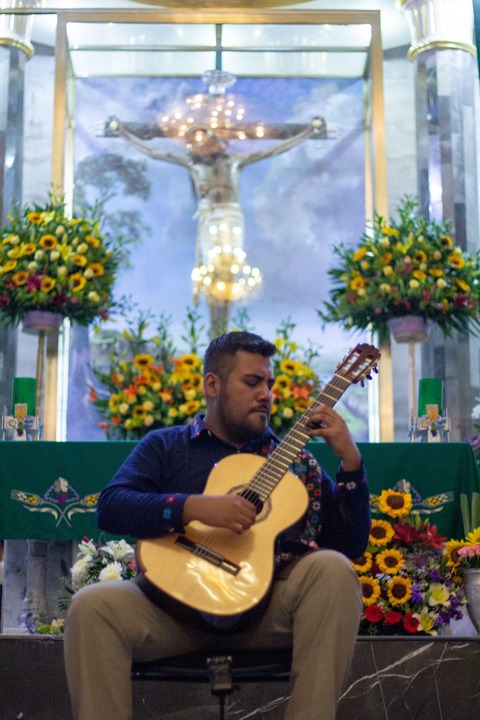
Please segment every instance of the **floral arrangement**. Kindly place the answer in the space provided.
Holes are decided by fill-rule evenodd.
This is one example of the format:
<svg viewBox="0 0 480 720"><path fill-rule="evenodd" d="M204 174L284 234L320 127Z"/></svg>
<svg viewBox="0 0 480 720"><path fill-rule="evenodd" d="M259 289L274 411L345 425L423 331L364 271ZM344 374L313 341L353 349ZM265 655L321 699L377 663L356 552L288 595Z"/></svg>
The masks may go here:
<svg viewBox="0 0 480 720"><path fill-rule="evenodd" d="M102 397L99 391L90 386L90 399L104 418L99 424L105 431L108 439L140 439L151 429L189 423L196 414L207 409L203 389L203 364L198 351L202 343L200 337L203 327L198 326L200 318L196 312L187 309L186 332L182 339L188 347L188 353L178 355L169 329L170 321L163 316L157 321L155 331L149 335L148 330L155 321L150 314L140 311L129 321L123 336L114 342L109 354L109 365L107 369L93 368L95 375L108 392ZM277 353L274 359L274 373L276 380L273 390L271 426L278 435L283 436L304 411L318 391L318 378L312 366L318 351L311 343L305 350L290 340L295 324L286 319L279 326L275 342ZM245 318L239 317L243 329Z"/></svg>
<svg viewBox="0 0 480 720"><path fill-rule="evenodd" d="M366 329L370 327L384 337L388 336L388 321L394 318L413 315L437 324L446 337L454 330L465 332L472 326L480 328L479 300L480 296L480 268L478 256L472 257L455 245L450 235L450 222L437 223L418 214L418 201L406 195L398 207L398 219L387 220L375 213L372 229L363 236L355 249L340 244L332 249L340 263L328 271L333 281L333 287L330 291L330 299L318 313L324 322L339 322L347 329Z"/></svg>
<svg viewBox="0 0 480 720"><path fill-rule="evenodd" d="M424 520L413 510L412 492L404 492L388 489L372 500L373 510L383 514L385 519L373 519L370 534L368 547L365 553L353 563L362 586L364 608L360 625L360 635L410 635L423 634L436 635L441 628L449 624L451 620L463 617L462 607L466 602L462 578L456 574L446 549L446 537L438 534L436 526Z"/></svg>
<svg viewBox="0 0 480 720"><path fill-rule="evenodd" d="M277 336L274 343L278 351L274 357L274 368L275 383L273 387L273 397L272 412L270 424L273 430L280 436L284 435L303 413L319 391L319 379L313 368L315 359L319 354L317 349L310 344L304 349L290 339L296 326L288 319L281 323L277 331Z"/></svg>
<svg viewBox="0 0 480 720"><path fill-rule="evenodd" d="M25 206L22 210L17 204L8 216L8 225L3 229L0 247L0 317L5 324L14 325L21 321L28 311L49 311L71 319L81 325L87 325L97 318L105 319L113 305L112 291L116 272L122 256L120 244L114 245L100 231L100 210L98 206L92 209L90 217L69 217L66 211L64 199L51 196L46 205Z"/></svg>
<svg viewBox="0 0 480 720"><path fill-rule="evenodd" d="M125 580L134 578L136 574L135 549L123 539L107 541L104 545L100 545L85 536L78 546L77 559L70 571L70 576L65 588L67 595L60 598L58 602L59 611L64 613L68 606L72 595L85 585L116 580ZM50 623L32 622L30 629L32 633L41 634L62 634L64 629L64 617L53 618Z"/></svg>
<svg viewBox="0 0 480 720"><path fill-rule="evenodd" d="M187 322L188 336L183 338L191 345L188 353L177 355L169 330L170 320L161 315L152 333L147 333L155 321L151 314L140 311L127 321L127 329L114 341L109 354L109 364L106 370L93 367L95 375L107 391L105 395L100 395L94 388L90 387L90 399L104 418L99 424L105 431L108 439L121 439L138 440L151 429L189 423L195 414L206 407L203 391L203 367L198 353L199 341L197 330L199 318L195 312L187 311Z"/></svg>

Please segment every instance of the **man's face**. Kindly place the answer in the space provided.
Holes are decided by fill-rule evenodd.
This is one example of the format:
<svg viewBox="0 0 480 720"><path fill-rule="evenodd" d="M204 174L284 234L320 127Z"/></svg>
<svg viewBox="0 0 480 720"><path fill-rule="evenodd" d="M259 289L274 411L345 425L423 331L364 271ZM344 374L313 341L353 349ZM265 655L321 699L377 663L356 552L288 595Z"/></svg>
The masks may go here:
<svg viewBox="0 0 480 720"><path fill-rule="evenodd" d="M259 436L267 429L270 418L272 402L272 390L274 379L270 359L257 354L244 351L238 351L235 357L234 366L227 378L220 381L220 387L218 409L218 417L224 428L226 434L233 442L243 444Z"/></svg>

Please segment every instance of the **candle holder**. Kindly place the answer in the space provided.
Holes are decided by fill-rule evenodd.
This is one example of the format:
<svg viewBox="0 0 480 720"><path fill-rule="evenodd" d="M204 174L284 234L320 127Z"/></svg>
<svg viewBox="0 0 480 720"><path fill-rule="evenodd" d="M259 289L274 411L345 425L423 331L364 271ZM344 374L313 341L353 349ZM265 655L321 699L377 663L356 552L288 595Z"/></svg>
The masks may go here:
<svg viewBox="0 0 480 720"><path fill-rule="evenodd" d="M444 442L449 440L449 435L451 427L450 421L445 409L442 414L443 400L443 380L436 378L422 378L419 382L419 392L417 416L412 418L410 423L409 436L411 441L438 442Z"/></svg>
<svg viewBox="0 0 480 720"><path fill-rule="evenodd" d="M0 418L0 425L1 439L4 441L36 441L40 440L42 427L40 417L27 414L27 404L20 403L15 405L13 414L9 415L5 406L3 414Z"/></svg>
<svg viewBox="0 0 480 720"><path fill-rule="evenodd" d="M411 422L409 434L410 439L413 443L417 441L424 442L447 442L449 439L449 435L451 428L451 424L446 411L444 415L439 415L438 405L434 405L426 404L426 414L413 418Z"/></svg>

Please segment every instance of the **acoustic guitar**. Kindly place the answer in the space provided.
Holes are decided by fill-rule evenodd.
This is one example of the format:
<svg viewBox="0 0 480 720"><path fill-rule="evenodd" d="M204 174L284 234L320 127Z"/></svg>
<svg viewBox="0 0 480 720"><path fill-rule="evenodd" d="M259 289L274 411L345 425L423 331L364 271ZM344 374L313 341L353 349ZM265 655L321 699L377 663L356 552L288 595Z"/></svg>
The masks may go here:
<svg viewBox="0 0 480 720"><path fill-rule="evenodd" d="M255 607L270 589L274 568L274 546L277 535L300 519L307 511L308 497L306 487L289 469L299 452L309 440L308 421L311 414L319 405L333 407L350 385L371 377L371 371L375 370L381 354L373 345L359 344L339 364L332 378L317 396L268 458L246 453L233 454L219 461L210 472L203 494L219 494L236 493L250 500L257 508L256 522L249 530L239 535L227 529L210 527L198 521L191 522L182 533L171 533L157 538L139 540L137 544L137 562L141 573L154 587L174 600L204 613L221 616L235 615Z"/></svg>

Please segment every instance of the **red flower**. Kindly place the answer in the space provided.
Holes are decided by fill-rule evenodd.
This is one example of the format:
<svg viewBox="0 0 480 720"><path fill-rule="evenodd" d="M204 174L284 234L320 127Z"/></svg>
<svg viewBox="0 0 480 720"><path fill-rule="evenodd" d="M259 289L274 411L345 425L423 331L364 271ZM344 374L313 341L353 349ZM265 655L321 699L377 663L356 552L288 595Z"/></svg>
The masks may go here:
<svg viewBox="0 0 480 720"><path fill-rule="evenodd" d="M386 622L390 625L394 625L400 623L402 619L402 615L399 611L390 610L390 611L386 613L385 618Z"/></svg>
<svg viewBox="0 0 480 720"><path fill-rule="evenodd" d="M430 525L429 521L421 523L417 528L407 523L398 523L394 525L395 534L393 539L399 541L406 545L412 545L416 543L420 543L426 546L438 549L443 549L447 537L442 535L438 534L436 525Z"/></svg>
<svg viewBox="0 0 480 720"><path fill-rule="evenodd" d="M405 616L403 622L403 626L406 631L410 634L414 634L418 631L419 620L413 617L412 613L408 612Z"/></svg>
<svg viewBox="0 0 480 720"><path fill-rule="evenodd" d="M376 623L382 621L384 617L383 611L379 605L373 604L374 605L367 606L365 610L365 617L368 621L372 623Z"/></svg>

